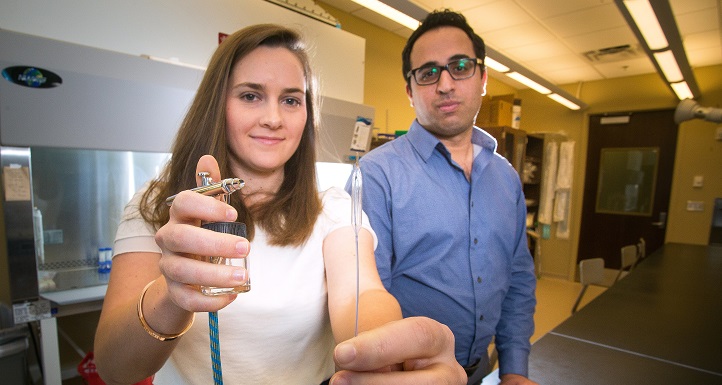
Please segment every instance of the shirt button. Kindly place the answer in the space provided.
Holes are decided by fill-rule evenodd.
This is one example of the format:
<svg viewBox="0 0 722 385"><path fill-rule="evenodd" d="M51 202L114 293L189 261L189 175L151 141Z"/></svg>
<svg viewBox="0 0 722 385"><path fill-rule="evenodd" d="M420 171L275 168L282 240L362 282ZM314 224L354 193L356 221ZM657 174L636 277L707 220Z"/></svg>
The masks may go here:
<svg viewBox="0 0 722 385"><path fill-rule="evenodd" d="M474 207L474 203L472 200L471 205L471 207Z"/></svg>
<svg viewBox="0 0 722 385"><path fill-rule="evenodd" d="M482 279L479 275L477 278L477 282L480 283L482 282Z"/></svg>
<svg viewBox="0 0 722 385"><path fill-rule="evenodd" d="M482 314L479 318L480 321L483 321L484 320L484 316Z"/></svg>
<svg viewBox="0 0 722 385"><path fill-rule="evenodd" d="M474 238L473 243L476 245L478 243L478 239L476 238Z"/></svg>

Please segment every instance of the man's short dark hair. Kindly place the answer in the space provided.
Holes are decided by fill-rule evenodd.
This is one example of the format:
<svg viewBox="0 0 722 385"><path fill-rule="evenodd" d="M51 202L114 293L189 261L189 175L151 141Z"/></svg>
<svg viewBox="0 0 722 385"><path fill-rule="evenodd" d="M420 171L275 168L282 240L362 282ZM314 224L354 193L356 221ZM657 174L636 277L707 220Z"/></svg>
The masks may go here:
<svg viewBox="0 0 722 385"><path fill-rule="evenodd" d="M468 23L465 17L460 13L447 9L433 11L425 18L422 23L412 34L409 38L402 52L402 74L409 86L411 80L406 76L411 69L410 55L416 41L425 33L431 30L442 27L455 27L460 29L465 32L472 42L476 57L485 59L485 45L483 39L475 33L473 29Z"/></svg>

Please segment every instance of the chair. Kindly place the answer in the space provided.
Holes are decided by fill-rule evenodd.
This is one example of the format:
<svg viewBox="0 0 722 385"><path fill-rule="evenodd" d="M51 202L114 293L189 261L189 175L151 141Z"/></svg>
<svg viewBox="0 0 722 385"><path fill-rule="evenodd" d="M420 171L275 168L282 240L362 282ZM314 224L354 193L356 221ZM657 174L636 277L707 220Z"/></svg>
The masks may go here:
<svg viewBox="0 0 722 385"><path fill-rule="evenodd" d="M603 286L604 276L604 258L589 258L591 259L586 259L579 262L579 274L582 287L574 304L572 310L572 314L576 312L581 300L589 285L594 285Z"/></svg>
<svg viewBox="0 0 722 385"><path fill-rule="evenodd" d="M638 251L638 255L637 264L643 260L646 256L646 242L644 238L640 237L638 242L637 245Z"/></svg>
<svg viewBox="0 0 722 385"><path fill-rule="evenodd" d="M621 247L621 265L618 273L615 279L615 282L619 280L625 276L632 271L637 262L639 258L638 244L633 244Z"/></svg>

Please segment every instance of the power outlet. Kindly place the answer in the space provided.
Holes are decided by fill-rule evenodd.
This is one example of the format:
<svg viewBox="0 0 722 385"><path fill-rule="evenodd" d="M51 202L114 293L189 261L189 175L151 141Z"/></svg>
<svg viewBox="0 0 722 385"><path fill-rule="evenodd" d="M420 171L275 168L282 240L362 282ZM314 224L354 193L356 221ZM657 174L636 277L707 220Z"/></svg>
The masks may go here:
<svg viewBox="0 0 722 385"><path fill-rule="evenodd" d="M695 188L699 188L703 187L704 181L704 177L700 175L696 175L698 176L694 176L693 181L693 187Z"/></svg>
<svg viewBox="0 0 722 385"><path fill-rule="evenodd" d="M703 211L704 209L704 202L702 201L687 201L687 211Z"/></svg>

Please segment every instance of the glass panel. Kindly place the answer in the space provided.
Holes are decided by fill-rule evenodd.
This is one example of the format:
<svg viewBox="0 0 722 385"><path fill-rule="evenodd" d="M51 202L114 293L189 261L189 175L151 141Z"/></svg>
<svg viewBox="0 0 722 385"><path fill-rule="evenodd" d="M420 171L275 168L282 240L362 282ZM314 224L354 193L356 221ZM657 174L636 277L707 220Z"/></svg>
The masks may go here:
<svg viewBox="0 0 722 385"><path fill-rule="evenodd" d="M32 166L33 203L42 219L42 246L38 256L38 270L42 271L40 288L42 292L89 286L102 283L97 273L98 249L102 247L112 247L116 231L126 204L135 192L148 180L156 177L171 156L167 153L134 152L33 147L31 151Z"/></svg>
<svg viewBox="0 0 722 385"><path fill-rule="evenodd" d="M600 170L598 184L596 211L600 213L609 213L614 214L651 216L652 210L658 163L659 148L606 148L601 150Z"/></svg>

